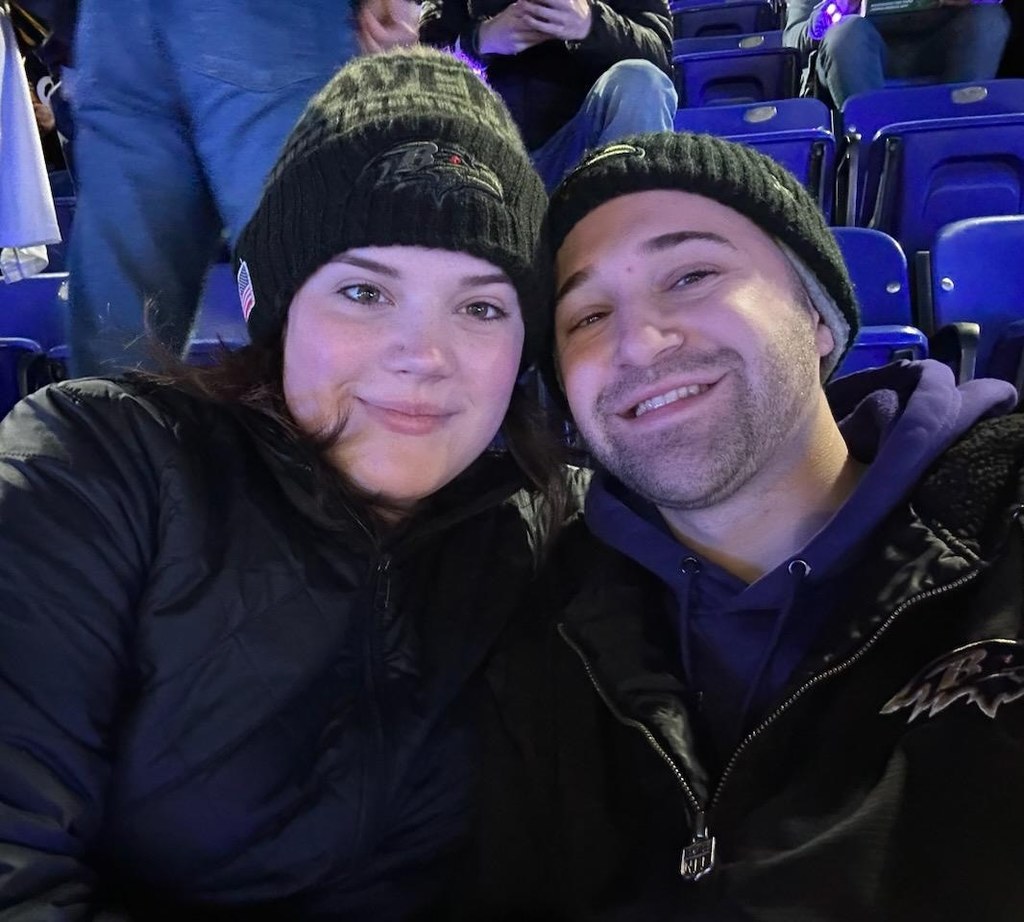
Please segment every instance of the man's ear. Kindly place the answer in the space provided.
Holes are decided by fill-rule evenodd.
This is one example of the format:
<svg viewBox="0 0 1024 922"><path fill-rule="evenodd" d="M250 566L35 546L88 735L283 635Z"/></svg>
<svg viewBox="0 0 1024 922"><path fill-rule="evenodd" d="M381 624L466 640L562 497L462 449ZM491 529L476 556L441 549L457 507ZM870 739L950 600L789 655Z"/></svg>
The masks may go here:
<svg viewBox="0 0 1024 922"><path fill-rule="evenodd" d="M816 346L819 357L824 358L831 354L836 349L836 344L832 331L822 319L820 314L814 310L815 324L815 338Z"/></svg>

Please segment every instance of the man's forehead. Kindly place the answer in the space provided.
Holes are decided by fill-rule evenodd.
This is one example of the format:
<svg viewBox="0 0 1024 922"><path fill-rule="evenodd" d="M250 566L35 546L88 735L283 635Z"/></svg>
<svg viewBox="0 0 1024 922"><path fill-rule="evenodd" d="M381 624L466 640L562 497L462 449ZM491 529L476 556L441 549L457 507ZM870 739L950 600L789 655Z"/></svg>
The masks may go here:
<svg viewBox="0 0 1024 922"><path fill-rule="evenodd" d="M715 234L731 240L738 228L749 221L741 213L715 200L695 193L678 190L646 190L617 197L603 203L580 219L567 235L557 254L561 262L568 258L575 259L595 248L616 247L626 244L649 253L666 247L649 242L677 232Z"/></svg>

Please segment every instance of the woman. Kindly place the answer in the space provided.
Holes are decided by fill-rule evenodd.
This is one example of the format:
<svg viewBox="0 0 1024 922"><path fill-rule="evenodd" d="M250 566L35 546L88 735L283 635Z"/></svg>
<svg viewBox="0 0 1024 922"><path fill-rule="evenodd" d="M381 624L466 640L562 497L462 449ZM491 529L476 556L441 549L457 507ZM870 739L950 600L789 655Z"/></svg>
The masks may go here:
<svg viewBox="0 0 1024 922"><path fill-rule="evenodd" d="M547 268L536 261L545 203L542 187L504 107L467 68L437 51L414 50L358 60L343 69L311 103L289 139L236 249L239 289L253 344L214 368L115 382L92 380L56 385L20 403L0 428L0 910L5 919L397 919L438 916L458 849L472 819L475 705L488 695L480 669L527 587L546 524L560 517L559 471L529 422L515 381L545 336ZM500 425L509 453L486 452Z"/></svg>

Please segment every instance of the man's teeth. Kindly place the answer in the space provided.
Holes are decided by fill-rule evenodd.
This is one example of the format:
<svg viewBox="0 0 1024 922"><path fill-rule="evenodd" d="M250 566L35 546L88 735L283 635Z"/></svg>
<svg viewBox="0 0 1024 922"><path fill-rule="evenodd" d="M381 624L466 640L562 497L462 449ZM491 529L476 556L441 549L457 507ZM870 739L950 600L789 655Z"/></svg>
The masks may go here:
<svg viewBox="0 0 1024 922"><path fill-rule="evenodd" d="M664 394L653 397L643 401L635 408L635 417L640 417L646 413L684 398L696 396L708 390L711 385L703 384L696 384L675 389Z"/></svg>

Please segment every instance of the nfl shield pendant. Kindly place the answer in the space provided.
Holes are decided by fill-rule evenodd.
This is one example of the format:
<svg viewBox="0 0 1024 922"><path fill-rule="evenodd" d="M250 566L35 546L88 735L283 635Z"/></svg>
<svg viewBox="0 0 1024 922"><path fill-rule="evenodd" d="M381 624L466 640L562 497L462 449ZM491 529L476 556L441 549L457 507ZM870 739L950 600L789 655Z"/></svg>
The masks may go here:
<svg viewBox="0 0 1024 922"><path fill-rule="evenodd" d="M699 829L690 845L683 849L680 869L680 873L684 880L696 881L710 873L714 869L715 855L715 838L709 834L705 825Z"/></svg>

